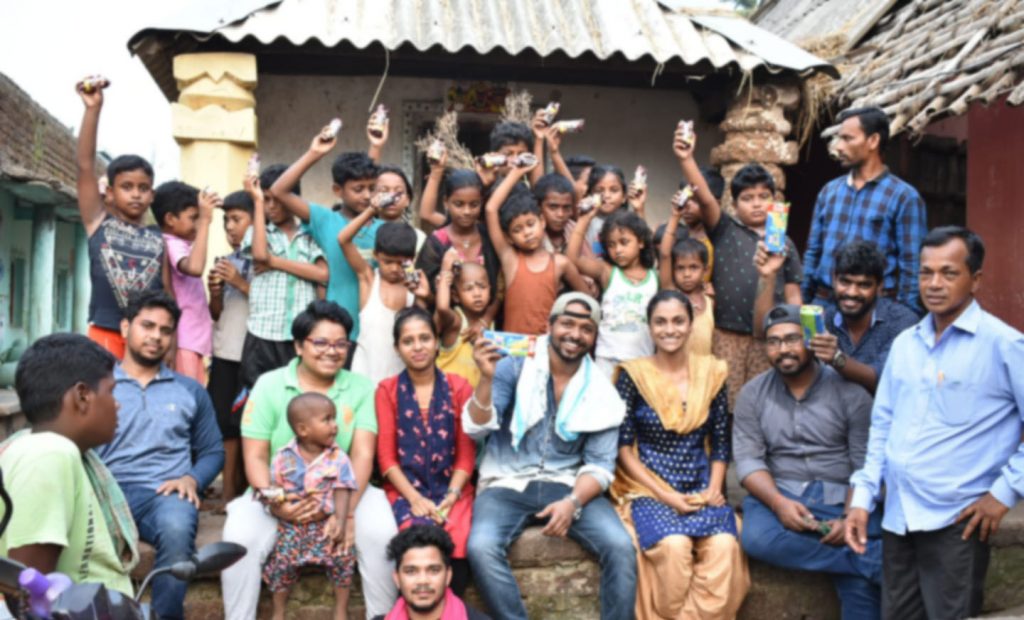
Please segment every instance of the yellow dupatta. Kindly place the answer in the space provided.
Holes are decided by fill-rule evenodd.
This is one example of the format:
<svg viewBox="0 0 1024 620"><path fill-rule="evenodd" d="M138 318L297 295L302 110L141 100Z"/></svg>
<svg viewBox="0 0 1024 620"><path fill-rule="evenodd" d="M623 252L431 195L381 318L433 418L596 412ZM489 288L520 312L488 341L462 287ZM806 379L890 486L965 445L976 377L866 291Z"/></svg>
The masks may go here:
<svg viewBox="0 0 1024 620"><path fill-rule="evenodd" d="M666 429L681 434L693 432L705 423L709 415L711 403L724 384L728 373L726 362L710 355L701 355L690 353L688 362L689 380L685 407L677 386L666 378L654 365L651 358L639 358L622 363L616 370L615 380L620 372L627 372L641 395L657 414ZM621 466L617 466L615 478L609 490L618 505L628 507L629 502L639 497L655 497L655 489L649 489L631 477ZM661 491L674 492L673 488L654 472L648 469L648 473L657 483ZM628 518L630 510L619 510L624 520ZM631 449L637 454L636 444Z"/></svg>

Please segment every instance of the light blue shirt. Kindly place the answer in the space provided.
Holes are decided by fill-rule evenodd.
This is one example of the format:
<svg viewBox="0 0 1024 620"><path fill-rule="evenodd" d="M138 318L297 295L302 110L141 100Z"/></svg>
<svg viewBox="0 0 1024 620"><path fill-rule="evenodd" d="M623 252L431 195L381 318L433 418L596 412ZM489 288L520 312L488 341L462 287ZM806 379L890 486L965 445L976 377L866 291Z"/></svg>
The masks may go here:
<svg viewBox="0 0 1024 620"><path fill-rule="evenodd" d="M510 488L522 492L531 481L537 480L562 483L572 487L577 477L586 474L596 479L604 490L613 480L618 449L619 423L606 430L590 433L580 433L575 441L565 441L556 433L554 421L558 415L552 380L548 379L548 408L542 420L525 432L517 449L513 448L510 427L514 409L517 384L525 362L522 357L505 357L496 366L492 389L492 419L482 426L473 422L467 401L462 414L463 430L475 440L486 438L484 453L479 469L479 485L481 490L490 486Z"/></svg>
<svg viewBox="0 0 1024 620"><path fill-rule="evenodd" d="M326 299L334 302L345 308L353 320L353 329L348 339L354 340L358 338L360 327L359 287L357 277L343 254L337 240L338 233L350 222L339 209L330 209L310 202L309 230L314 239L323 251L329 267L329 276L326 294ZM354 238L354 243L362 255L372 266L376 266L372 256L377 231L383 223L380 219L374 219L360 230Z"/></svg>
<svg viewBox="0 0 1024 620"><path fill-rule="evenodd" d="M1021 443L1024 409L1024 335L987 313L975 300L936 341L932 314L896 337L878 386L872 417L865 467L851 476L852 506L872 511L881 494L883 481L886 488L883 528L898 535L911 531L934 531L953 524L961 510L988 492L1011 509L1024 494L1024 448Z"/></svg>

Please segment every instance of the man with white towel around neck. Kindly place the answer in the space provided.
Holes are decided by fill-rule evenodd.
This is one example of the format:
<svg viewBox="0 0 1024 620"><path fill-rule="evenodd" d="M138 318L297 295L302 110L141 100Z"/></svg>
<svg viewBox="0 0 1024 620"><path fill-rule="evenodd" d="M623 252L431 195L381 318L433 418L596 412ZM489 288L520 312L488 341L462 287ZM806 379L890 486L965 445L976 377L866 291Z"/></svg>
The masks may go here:
<svg viewBox="0 0 1024 620"><path fill-rule="evenodd" d="M602 620L633 618L636 570L634 545L610 502L602 495L614 477L619 427L626 409L614 386L587 355L594 343L601 314L599 302L581 292L560 295L551 309L549 336L538 337L533 356L503 358L496 344L482 338L475 344L474 357L481 372L480 380L462 415L463 430L476 439L487 438L479 471L479 486L467 551L475 582L494 619L526 620L527 612L507 558L507 547L533 522L544 523L544 535L572 538L597 557L601 567L600 599Z"/></svg>

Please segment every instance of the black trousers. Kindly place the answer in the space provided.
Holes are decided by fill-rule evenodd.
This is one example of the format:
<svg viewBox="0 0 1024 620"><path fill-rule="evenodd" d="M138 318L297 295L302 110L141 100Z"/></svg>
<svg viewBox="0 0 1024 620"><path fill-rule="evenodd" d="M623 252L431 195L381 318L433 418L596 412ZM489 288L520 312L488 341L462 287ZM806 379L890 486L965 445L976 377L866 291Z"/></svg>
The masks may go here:
<svg viewBox="0 0 1024 620"><path fill-rule="evenodd" d="M902 536L883 530L883 566L882 615L884 620L956 620L977 616L982 608L984 584L990 557L990 547L980 541L976 531L967 542L961 538L966 526L966 522L929 532L909 532Z"/></svg>
<svg viewBox="0 0 1024 620"><path fill-rule="evenodd" d="M242 358L239 373L239 379L242 386L251 389L259 377L264 373L287 365L296 355L294 342L292 340L282 341L265 340L247 332L243 347Z"/></svg>

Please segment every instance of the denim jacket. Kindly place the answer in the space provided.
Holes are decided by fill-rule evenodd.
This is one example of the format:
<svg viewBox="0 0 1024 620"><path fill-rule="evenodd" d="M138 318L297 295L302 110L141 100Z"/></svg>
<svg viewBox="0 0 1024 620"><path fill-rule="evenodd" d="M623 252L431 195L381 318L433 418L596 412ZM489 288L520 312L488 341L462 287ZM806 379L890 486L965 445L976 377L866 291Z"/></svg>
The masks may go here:
<svg viewBox="0 0 1024 620"><path fill-rule="evenodd" d="M524 362L523 358L508 357L500 361L496 367L492 391L492 417L488 423L482 425L472 422L468 401L462 413L463 430L474 439L487 438L482 461L479 468L479 490L494 486L510 488L522 492L531 481L539 480L560 483L573 486L577 477L586 474L595 478L605 490L613 479L618 445L618 426L601 432L581 434L575 442L563 441L553 429L558 407L553 392L553 382L548 382L548 408L543 419L525 433L517 451L512 447L510 425L514 408L516 387Z"/></svg>

